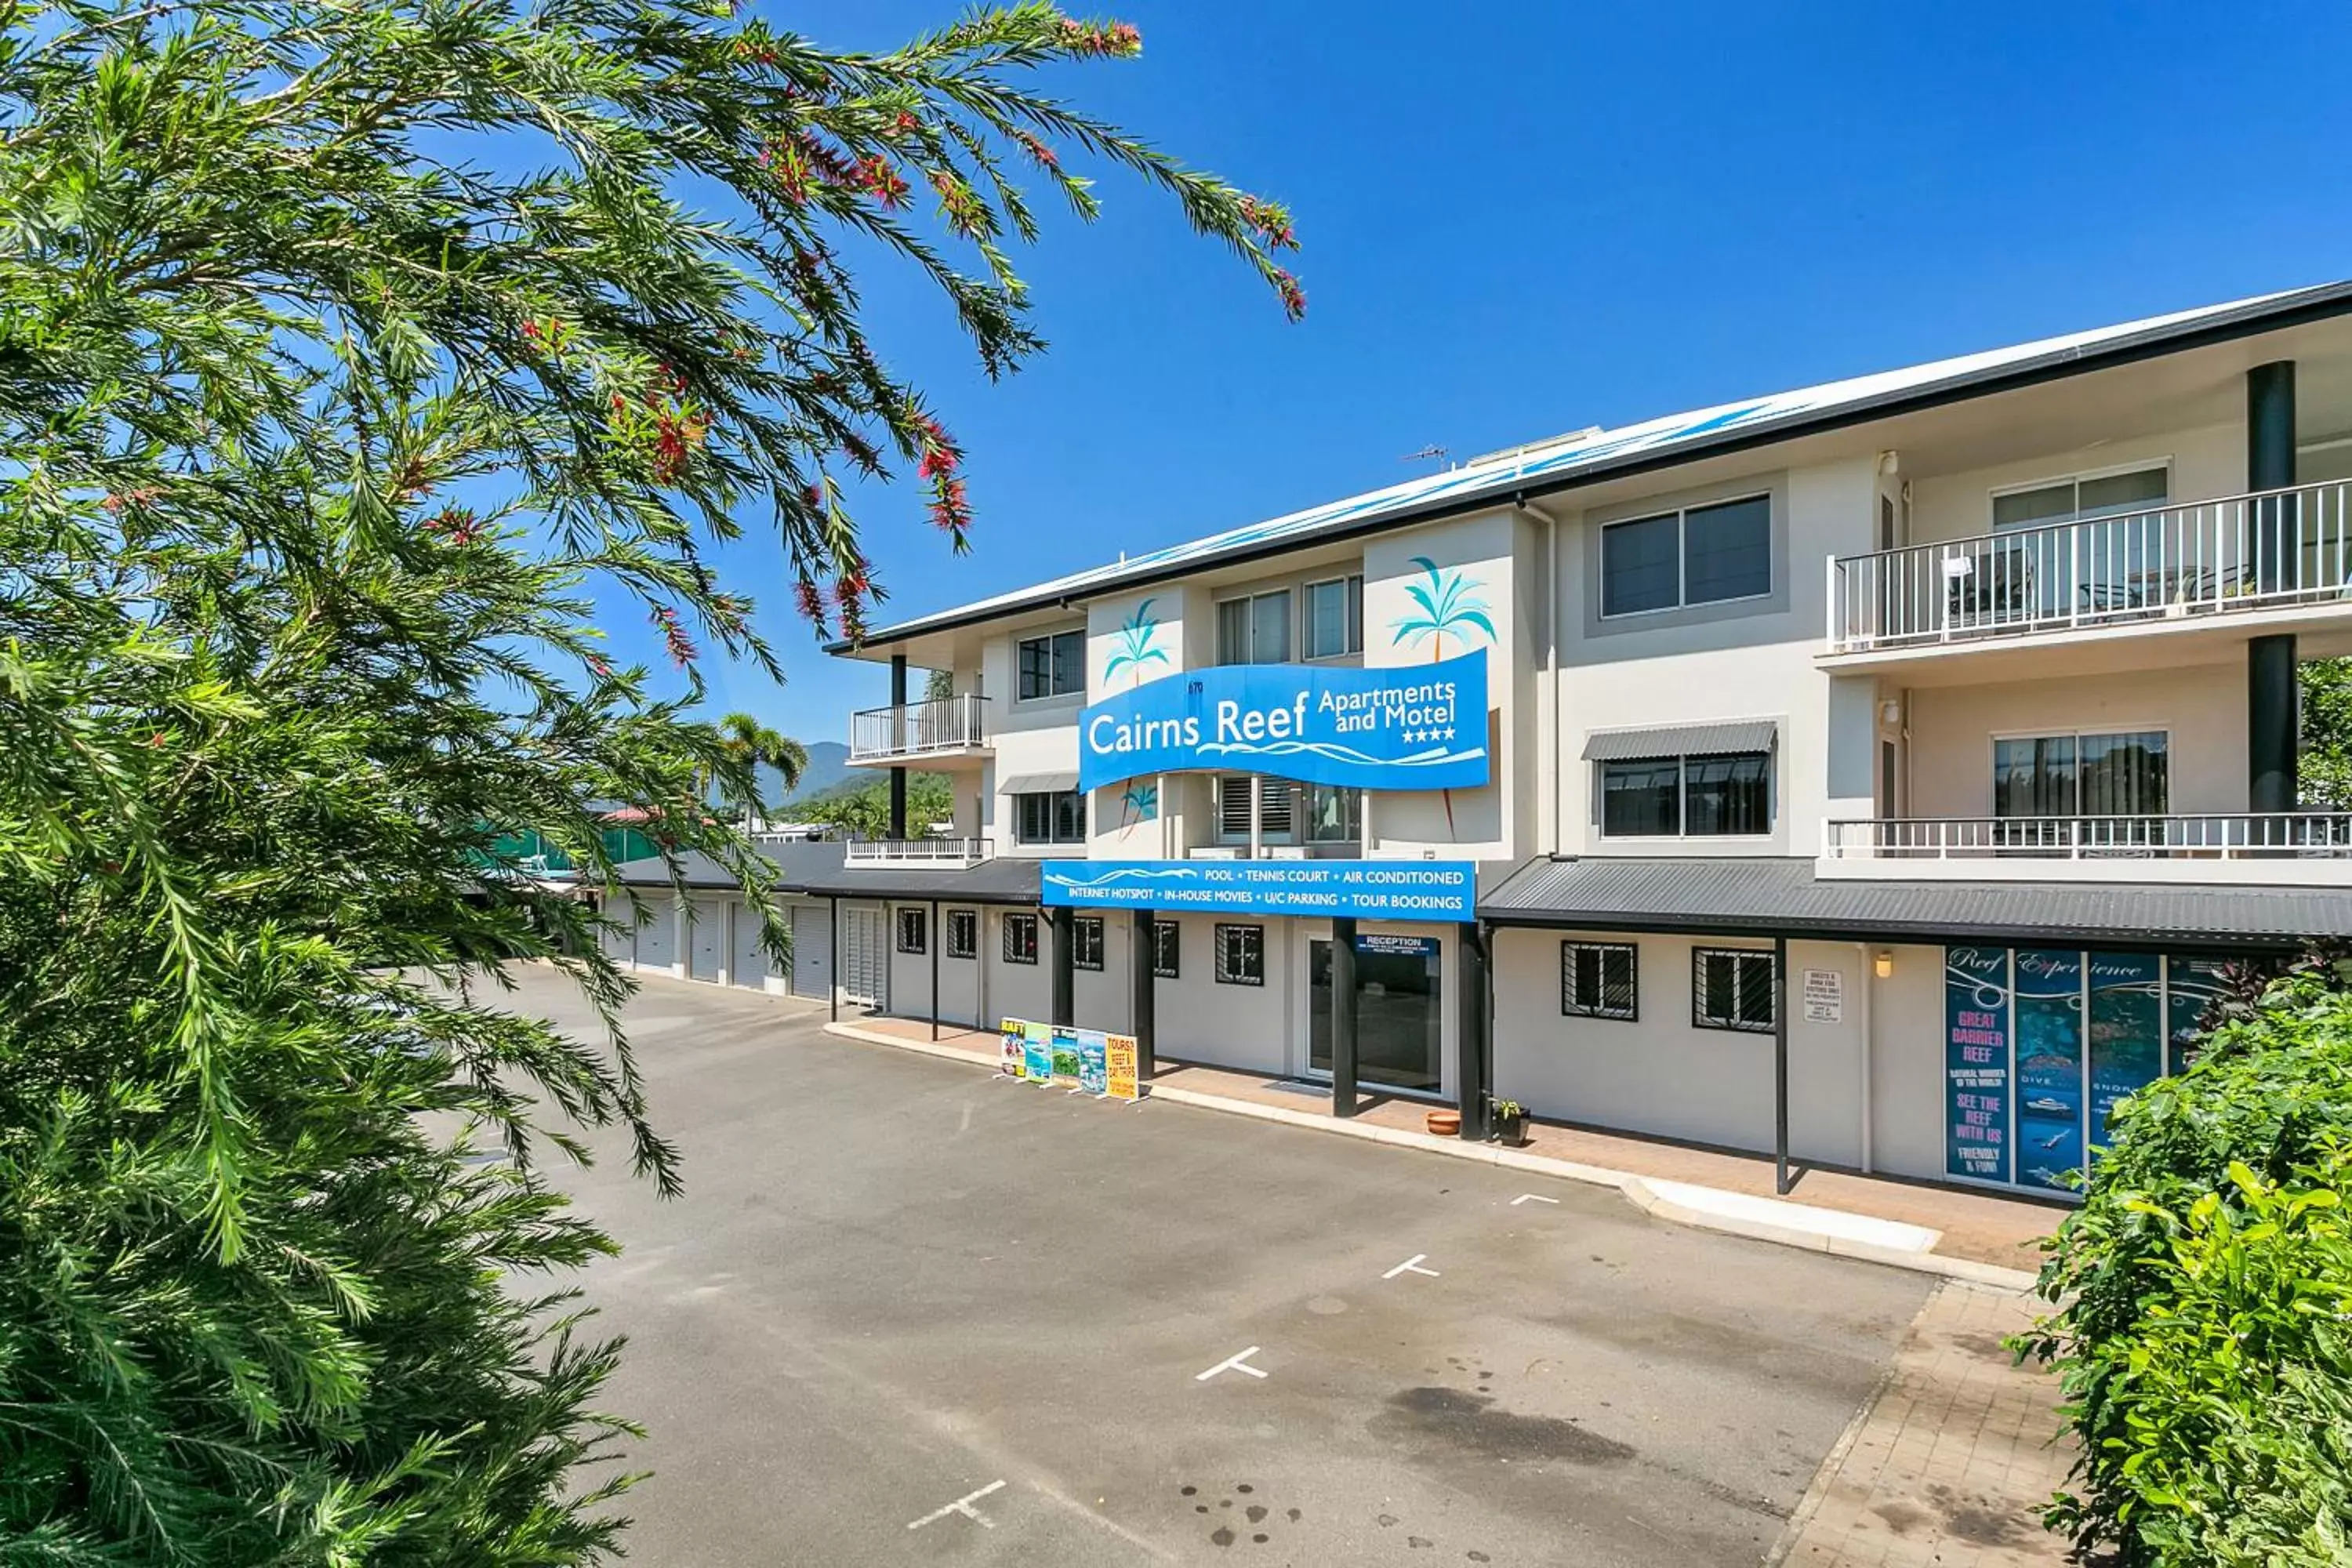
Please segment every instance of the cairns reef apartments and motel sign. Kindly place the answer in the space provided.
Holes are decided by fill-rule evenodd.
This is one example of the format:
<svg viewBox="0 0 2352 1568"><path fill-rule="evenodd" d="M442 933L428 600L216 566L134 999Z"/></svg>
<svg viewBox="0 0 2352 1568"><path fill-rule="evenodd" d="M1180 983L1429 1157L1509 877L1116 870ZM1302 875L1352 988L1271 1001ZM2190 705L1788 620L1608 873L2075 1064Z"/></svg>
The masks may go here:
<svg viewBox="0 0 2352 1568"><path fill-rule="evenodd" d="M1390 792L1479 787L1488 781L1486 658L1482 650L1434 663L1378 669L1266 664L1220 666L1144 684L1083 710L1079 721L1079 787L1087 791L1145 775L1198 771L1265 774L1326 785ZM1050 905L1145 907L1160 910L1459 922L1473 919L1475 868L1469 862L1338 859L1232 862L1207 860L1051 860L1042 868L1044 901Z"/></svg>

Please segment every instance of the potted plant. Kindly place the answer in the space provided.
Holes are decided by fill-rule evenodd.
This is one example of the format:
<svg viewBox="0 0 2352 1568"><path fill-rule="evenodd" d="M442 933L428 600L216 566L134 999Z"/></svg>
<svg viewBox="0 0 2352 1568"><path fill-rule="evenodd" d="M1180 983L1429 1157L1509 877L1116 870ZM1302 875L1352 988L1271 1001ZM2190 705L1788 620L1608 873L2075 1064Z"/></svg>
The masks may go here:
<svg viewBox="0 0 2352 1568"><path fill-rule="evenodd" d="M1526 1142L1526 1109L1519 1101L1505 1099L1490 1099L1489 1137L1491 1141L1512 1146L1523 1146Z"/></svg>
<svg viewBox="0 0 2352 1568"><path fill-rule="evenodd" d="M1443 1137L1458 1136L1461 1131L1461 1116L1459 1111L1452 1109L1433 1109L1425 1112L1425 1126L1431 1134Z"/></svg>

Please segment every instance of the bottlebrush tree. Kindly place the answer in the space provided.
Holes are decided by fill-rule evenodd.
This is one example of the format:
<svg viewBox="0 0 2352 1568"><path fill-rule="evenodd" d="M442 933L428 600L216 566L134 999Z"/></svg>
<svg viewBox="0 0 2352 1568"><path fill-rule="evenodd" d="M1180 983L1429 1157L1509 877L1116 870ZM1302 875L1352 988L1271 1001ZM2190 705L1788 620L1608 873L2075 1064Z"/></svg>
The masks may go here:
<svg viewBox="0 0 2352 1568"><path fill-rule="evenodd" d="M1034 68L1136 55L1135 29L1030 5L981 12L887 54L843 54L749 16L664 2L108 3L0 6L0 1563L573 1564L614 1552L627 1423L596 1403L616 1350L583 1329L561 1276L614 1245L546 1184L539 1157L609 1133L665 1191L680 1182L615 1019L627 984L598 951L605 913L500 852L528 827L606 885L597 802L629 802L669 854L709 853L760 894L763 864L703 800L758 798L746 753L692 715L706 649L777 668L711 546L755 528L781 540L806 619L854 637L877 585L842 481L903 473L956 548L971 528L960 447L934 410L872 353L847 254L919 268L992 373L1038 350L1013 253L1035 235L1034 192L1094 213L1079 163L1138 175L1299 310L1288 216L1027 86ZM567 968L607 1024L584 1043L493 1005L508 965L534 959ZM684 679L614 663L595 625L618 602L647 616ZM449 1141L459 1123L512 1157L485 1164Z"/></svg>

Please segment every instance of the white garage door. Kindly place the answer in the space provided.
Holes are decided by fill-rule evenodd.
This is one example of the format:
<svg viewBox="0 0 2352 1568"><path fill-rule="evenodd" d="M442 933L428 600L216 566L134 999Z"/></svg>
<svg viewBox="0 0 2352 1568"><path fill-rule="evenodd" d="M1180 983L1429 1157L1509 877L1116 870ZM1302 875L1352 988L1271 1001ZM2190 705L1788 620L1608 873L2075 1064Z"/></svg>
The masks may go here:
<svg viewBox="0 0 2352 1568"><path fill-rule="evenodd" d="M600 946L606 958L617 964L627 964L633 962L635 951L635 932L625 926L630 914L625 900L618 900L605 904L603 913L622 922L620 929L605 931L600 933Z"/></svg>
<svg viewBox="0 0 2352 1568"><path fill-rule="evenodd" d="M667 968L677 962L676 911L674 895L664 888L650 892L645 897L646 922L638 928L636 935L636 961L639 967Z"/></svg>
<svg viewBox="0 0 2352 1568"><path fill-rule="evenodd" d="M840 981L845 999L876 1008L887 1006L887 956L885 911L881 908L845 907L841 910Z"/></svg>
<svg viewBox="0 0 2352 1568"><path fill-rule="evenodd" d="M793 936L793 994L814 1000L828 1000L832 969L831 935L827 906L797 903L790 910Z"/></svg>
<svg viewBox="0 0 2352 1568"><path fill-rule="evenodd" d="M729 900L720 896L697 895L692 901L692 920L689 934L689 977L715 983L719 980L727 943L726 916Z"/></svg>
<svg viewBox="0 0 2352 1568"><path fill-rule="evenodd" d="M757 906L739 900L733 903L730 913L733 928L733 941L730 975L732 984L756 990L764 988L770 956L761 944L761 924Z"/></svg>

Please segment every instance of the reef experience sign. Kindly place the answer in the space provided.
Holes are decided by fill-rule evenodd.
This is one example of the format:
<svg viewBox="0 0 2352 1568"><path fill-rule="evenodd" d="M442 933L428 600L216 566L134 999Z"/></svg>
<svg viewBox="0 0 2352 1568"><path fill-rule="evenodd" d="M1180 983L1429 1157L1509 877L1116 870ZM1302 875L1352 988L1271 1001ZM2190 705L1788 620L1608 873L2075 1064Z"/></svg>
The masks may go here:
<svg viewBox="0 0 2352 1568"><path fill-rule="evenodd" d="M1198 770L1260 773L1331 785L1396 791L1474 788L1488 781L1486 654L1482 650L1432 664L1379 668L1272 665L1221 665L1150 682L1085 709L1080 715L1079 786L1088 790L1142 775Z"/></svg>

